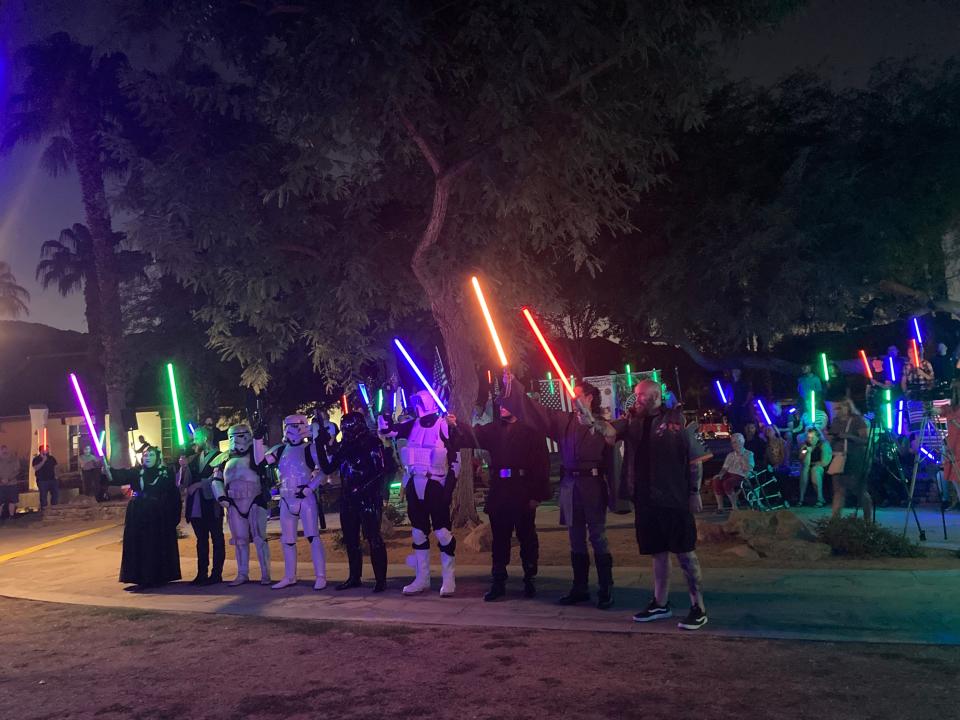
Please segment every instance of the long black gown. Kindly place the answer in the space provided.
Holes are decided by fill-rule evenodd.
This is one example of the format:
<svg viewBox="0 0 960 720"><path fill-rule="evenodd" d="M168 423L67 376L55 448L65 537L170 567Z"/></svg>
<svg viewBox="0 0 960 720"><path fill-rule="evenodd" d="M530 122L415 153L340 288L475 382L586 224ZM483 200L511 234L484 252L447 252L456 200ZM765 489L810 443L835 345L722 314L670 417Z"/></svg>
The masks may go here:
<svg viewBox="0 0 960 720"><path fill-rule="evenodd" d="M128 504L126 512L119 582L144 586L156 586L181 579L179 552L176 529L180 519L181 507L180 494L173 477L164 466L154 468L112 469L113 484L130 484L135 494Z"/></svg>

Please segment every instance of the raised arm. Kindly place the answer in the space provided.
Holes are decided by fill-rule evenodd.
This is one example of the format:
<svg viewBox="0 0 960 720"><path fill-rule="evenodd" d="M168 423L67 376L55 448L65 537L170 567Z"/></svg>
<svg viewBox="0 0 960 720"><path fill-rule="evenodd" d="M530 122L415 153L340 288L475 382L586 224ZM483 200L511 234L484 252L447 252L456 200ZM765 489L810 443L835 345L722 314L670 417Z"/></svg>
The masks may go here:
<svg viewBox="0 0 960 720"><path fill-rule="evenodd" d="M531 400L526 394L524 385L511 375L505 378L505 390L502 400L503 406L520 421L542 434L556 441L561 439L568 420L568 414L564 412L547 408L542 405Z"/></svg>

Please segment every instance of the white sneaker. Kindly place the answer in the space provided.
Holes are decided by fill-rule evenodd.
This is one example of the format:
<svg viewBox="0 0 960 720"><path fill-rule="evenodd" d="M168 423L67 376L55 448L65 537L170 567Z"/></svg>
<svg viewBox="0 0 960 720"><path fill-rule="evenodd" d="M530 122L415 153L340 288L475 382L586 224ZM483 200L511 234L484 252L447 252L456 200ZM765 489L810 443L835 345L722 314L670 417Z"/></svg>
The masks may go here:
<svg viewBox="0 0 960 720"><path fill-rule="evenodd" d="M323 590L327 586L327 582L325 577L317 577L313 587L315 591Z"/></svg>
<svg viewBox="0 0 960 720"><path fill-rule="evenodd" d="M274 590L284 589L285 588L296 585L298 579L285 577L276 583L271 586Z"/></svg>

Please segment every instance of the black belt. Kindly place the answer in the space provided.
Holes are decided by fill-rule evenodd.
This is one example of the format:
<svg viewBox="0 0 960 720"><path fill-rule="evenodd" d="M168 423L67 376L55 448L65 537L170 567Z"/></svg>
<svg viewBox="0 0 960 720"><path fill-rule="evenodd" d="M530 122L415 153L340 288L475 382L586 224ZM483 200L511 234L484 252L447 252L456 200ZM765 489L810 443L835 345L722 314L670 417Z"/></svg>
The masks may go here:
<svg viewBox="0 0 960 720"><path fill-rule="evenodd" d="M521 477L525 476L525 470L521 469L503 468L499 470L499 478Z"/></svg>
<svg viewBox="0 0 960 720"><path fill-rule="evenodd" d="M597 477L601 474L598 468L591 468L589 469L565 469L564 474L571 477Z"/></svg>

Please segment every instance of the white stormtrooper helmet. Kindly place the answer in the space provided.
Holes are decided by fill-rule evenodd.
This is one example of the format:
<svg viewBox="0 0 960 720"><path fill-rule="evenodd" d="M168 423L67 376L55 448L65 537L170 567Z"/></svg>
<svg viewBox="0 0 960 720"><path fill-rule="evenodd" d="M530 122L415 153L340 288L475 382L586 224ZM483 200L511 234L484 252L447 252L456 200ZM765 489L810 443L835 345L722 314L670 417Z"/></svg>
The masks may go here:
<svg viewBox="0 0 960 720"><path fill-rule="evenodd" d="M284 442L291 445L296 445L301 444L311 438L311 430L309 421L305 415L295 414L285 417L284 422Z"/></svg>
<svg viewBox="0 0 960 720"><path fill-rule="evenodd" d="M410 399L410 405L415 410L417 417L421 417L439 412L438 406L429 391L423 390L412 395Z"/></svg>
<svg viewBox="0 0 960 720"><path fill-rule="evenodd" d="M250 427L246 424L238 424L231 426L228 430L228 435L229 451L234 454L242 454L247 452L253 443L253 435Z"/></svg>

